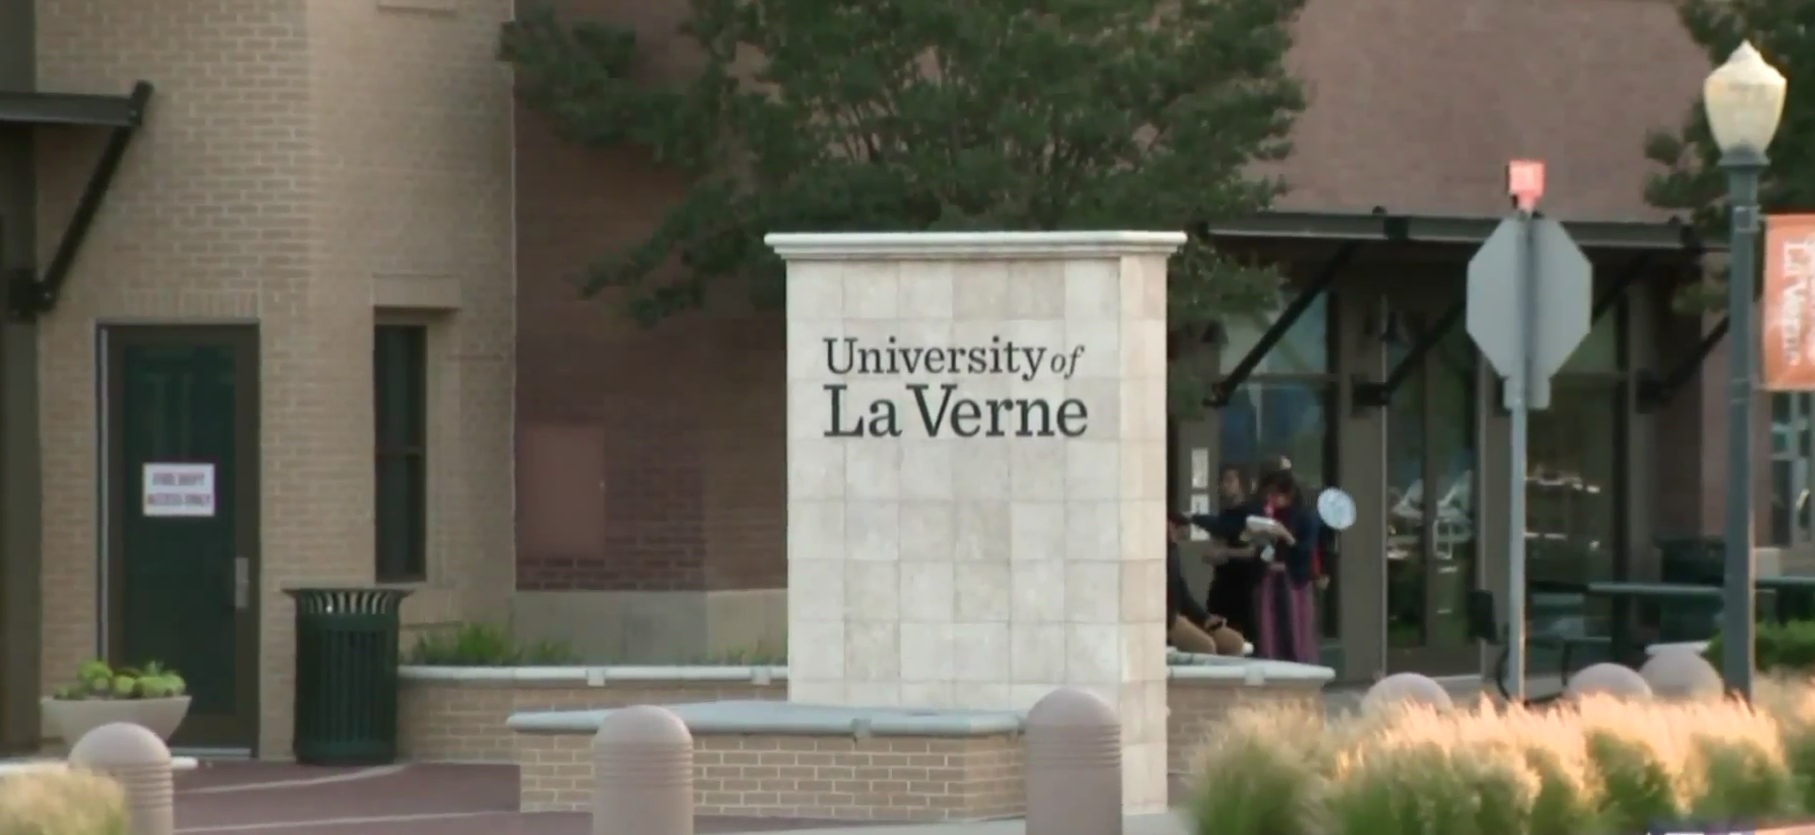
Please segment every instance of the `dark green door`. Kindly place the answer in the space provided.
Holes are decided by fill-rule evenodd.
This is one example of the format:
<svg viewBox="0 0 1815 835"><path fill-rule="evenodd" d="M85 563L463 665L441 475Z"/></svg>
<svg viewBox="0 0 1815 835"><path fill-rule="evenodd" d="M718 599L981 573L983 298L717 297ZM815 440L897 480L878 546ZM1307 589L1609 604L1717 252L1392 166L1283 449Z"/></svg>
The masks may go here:
<svg viewBox="0 0 1815 835"><path fill-rule="evenodd" d="M173 744L194 747L252 748L257 734L258 361L256 328L249 326L165 327L114 327L106 330L109 493L108 651L112 663L138 666L155 660L175 669L186 678L194 702Z"/></svg>

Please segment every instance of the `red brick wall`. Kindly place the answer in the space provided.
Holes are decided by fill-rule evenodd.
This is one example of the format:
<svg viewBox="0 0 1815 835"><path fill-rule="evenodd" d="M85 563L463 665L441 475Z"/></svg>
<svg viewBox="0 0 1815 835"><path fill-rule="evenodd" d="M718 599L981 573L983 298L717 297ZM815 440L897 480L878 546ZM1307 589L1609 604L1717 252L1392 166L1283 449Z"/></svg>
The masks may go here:
<svg viewBox="0 0 1815 835"><path fill-rule="evenodd" d="M649 232L662 206L679 193L679 182L636 151L585 151L562 142L539 116L519 110L516 119L519 297L519 382L517 396L520 508L517 585L524 590L650 590L775 588L785 584L785 407L782 321L779 314L751 314L729 303L645 330L625 318L610 298L582 299L575 282L597 258ZM651 80L685 71L685 56L670 49L684 4L560 0L568 15L590 15L635 25L651 48ZM736 287L727 287L722 300L742 298Z"/></svg>

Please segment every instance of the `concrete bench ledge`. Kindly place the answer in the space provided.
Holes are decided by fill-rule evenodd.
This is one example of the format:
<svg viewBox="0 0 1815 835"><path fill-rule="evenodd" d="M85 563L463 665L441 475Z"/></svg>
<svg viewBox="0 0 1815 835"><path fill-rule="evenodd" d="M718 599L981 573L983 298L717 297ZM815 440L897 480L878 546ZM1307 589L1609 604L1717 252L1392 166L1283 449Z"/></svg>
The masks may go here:
<svg viewBox="0 0 1815 835"><path fill-rule="evenodd" d="M1699 654L1705 653L1709 645L1709 641L1690 641L1686 642L1676 642L1651 644L1646 647L1647 656L1654 656L1666 651L1682 650L1689 651Z"/></svg>
<svg viewBox="0 0 1815 835"><path fill-rule="evenodd" d="M1024 720L1019 712L945 709L861 708L811 705L774 701L729 701L679 704L664 706L681 718L694 735L760 735L882 737L957 737L990 736L1021 732ZM568 711L535 711L515 713L507 721L507 728L520 734L594 734L610 710L572 710Z"/></svg>
<svg viewBox="0 0 1815 835"><path fill-rule="evenodd" d="M0 777L45 770L68 767L67 761L60 759L32 758L0 760ZM172 757L172 771L179 772L192 771L198 768L198 760L192 757Z"/></svg>
<svg viewBox="0 0 1815 835"><path fill-rule="evenodd" d="M1168 676L1175 680L1232 681L1255 686L1263 686L1270 682L1276 682L1308 685L1326 683L1334 679L1335 671L1328 667L1271 660L1179 653L1168 657Z"/></svg>
<svg viewBox="0 0 1815 835"><path fill-rule="evenodd" d="M399 679L406 681L566 684L601 687L616 682L750 682L761 684L788 679L786 666L653 665L476 667L403 665L399 669Z"/></svg>
<svg viewBox="0 0 1815 835"><path fill-rule="evenodd" d="M399 667L399 680L441 683L567 685L601 687L616 683L645 682L748 682L759 684L788 681L787 666L680 665L516 666L511 667L403 665ZM1191 654L1168 650L1168 666L1199 666L1210 664L1264 663L1278 665L1286 662L1261 662L1243 658ZM1291 673L1281 673L1278 678L1295 678ZM1305 665L1286 665L1292 667L1309 667Z"/></svg>

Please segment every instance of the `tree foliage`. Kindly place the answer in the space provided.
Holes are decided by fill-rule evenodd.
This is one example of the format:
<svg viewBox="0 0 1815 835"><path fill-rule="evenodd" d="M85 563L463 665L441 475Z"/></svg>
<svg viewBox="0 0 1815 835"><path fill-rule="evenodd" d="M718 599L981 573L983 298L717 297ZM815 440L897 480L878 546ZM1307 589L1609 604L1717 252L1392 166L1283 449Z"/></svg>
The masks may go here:
<svg viewBox="0 0 1815 835"><path fill-rule="evenodd" d="M573 141L593 148L635 143L688 176L689 188L648 237L596 264L586 285L591 293L611 288L645 324L703 304L714 284L739 283L761 304L781 299L783 269L761 239L774 231L1185 229L1208 219L1246 215L1266 208L1282 187L1258 169L1289 154L1288 133L1305 97L1283 63L1301 0L694 0L685 32L704 54L702 69L682 83L657 87L631 79L639 57L635 34L604 22L566 22L546 9L527 11L504 29L500 54L517 69L519 96ZM1278 276L1194 239L1172 262L1171 320L1177 334L1201 334L1218 310L1274 299Z"/></svg>
<svg viewBox="0 0 1815 835"><path fill-rule="evenodd" d="M1815 96L1797 94L1799 90L1815 90L1815 0L1680 0L1678 11L1689 37L1708 54L1711 68L1722 63L1743 41L1749 40L1787 78L1789 91L1782 122L1770 152L1771 160L1760 185L1761 205L1766 212L1815 209ZM1682 213L1710 240L1724 240L1727 234L1726 177L1719 165L1721 153L1712 136L1704 107L1698 99L1676 131L1655 131L1646 139L1646 157L1664 169L1648 179L1645 198L1653 206ZM1677 301L1682 309L1695 310L1724 306L1724 289L1708 285L1687 288Z"/></svg>

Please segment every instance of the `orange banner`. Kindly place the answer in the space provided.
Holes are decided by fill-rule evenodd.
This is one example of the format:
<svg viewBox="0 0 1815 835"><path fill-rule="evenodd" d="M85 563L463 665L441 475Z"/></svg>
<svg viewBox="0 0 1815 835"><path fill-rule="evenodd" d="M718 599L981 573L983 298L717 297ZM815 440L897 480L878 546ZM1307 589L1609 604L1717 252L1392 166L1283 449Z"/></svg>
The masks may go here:
<svg viewBox="0 0 1815 835"><path fill-rule="evenodd" d="M1761 303L1761 388L1774 391L1815 391L1815 215L1780 215L1767 217L1765 233L1764 277Z"/></svg>

